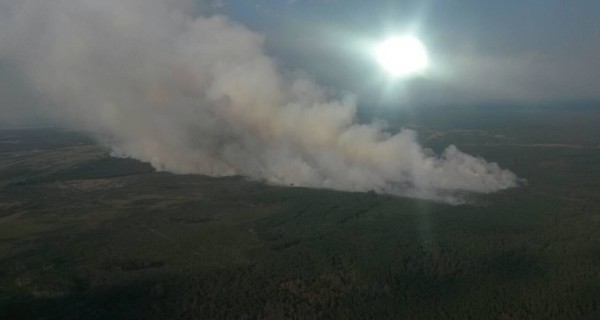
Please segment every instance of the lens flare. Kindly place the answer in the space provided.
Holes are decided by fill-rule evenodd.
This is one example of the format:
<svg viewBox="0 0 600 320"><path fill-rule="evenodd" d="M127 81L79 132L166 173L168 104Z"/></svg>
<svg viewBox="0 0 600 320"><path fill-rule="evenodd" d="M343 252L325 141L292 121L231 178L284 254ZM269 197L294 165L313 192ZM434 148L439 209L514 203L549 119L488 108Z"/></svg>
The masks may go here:
<svg viewBox="0 0 600 320"><path fill-rule="evenodd" d="M422 43L416 38L409 35L404 37L393 37L389 38L376 47L375 52L376 57L380 65L389 73L394 77L409 76L423 72L428 67L428 57L426 49Z"/></svg>

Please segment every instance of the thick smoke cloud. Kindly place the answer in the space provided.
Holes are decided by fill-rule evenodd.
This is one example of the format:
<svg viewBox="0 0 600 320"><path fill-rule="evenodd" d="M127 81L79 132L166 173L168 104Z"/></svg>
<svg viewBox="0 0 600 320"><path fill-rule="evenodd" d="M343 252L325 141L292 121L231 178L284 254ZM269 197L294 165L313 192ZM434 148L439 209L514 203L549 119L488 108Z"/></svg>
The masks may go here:
<svg viewBox="0 0 600 320"><path fill-rule="evenodd" d="M404 130L396 134L386 132L384 123L361 124L355 123L356 106L352 97L337 99L309 80L280 72L272 60L263 51L263 37L221 16L196 16L192 2L184 0L171 1L157 0L0 0L0 60L15 66L35 90L49 101L40 111L69 127L94 133L112 148L114 154L148 161L158 169L179 173L197 173L215 176L240 175L277 184L328 188L358 191L375 190L379 192L434 198L447 191L491 192L515 186L517 179L514 174L482 159L465 154L451 146L440 157L417 145L414 131Z"/></svg>

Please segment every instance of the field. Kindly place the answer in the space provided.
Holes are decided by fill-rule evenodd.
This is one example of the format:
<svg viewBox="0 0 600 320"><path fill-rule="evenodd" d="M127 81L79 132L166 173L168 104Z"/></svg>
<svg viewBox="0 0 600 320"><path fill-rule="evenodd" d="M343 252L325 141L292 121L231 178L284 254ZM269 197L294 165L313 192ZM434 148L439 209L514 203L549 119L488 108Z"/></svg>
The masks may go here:
<svg viewBox="0 0 600 320"><path fill-rule="evenodd" d="M221 178L156 172L147 164L129 159L110 158L108 151L83 134L56 129L0 129L0 319L600 319L600 110L591 108L509 109L490 111L476 109L408 111L387 115L393 130L405 127L416 129L423 144L437 151L450 144L510 169L527 181L521 187L490 195L468 195L468 204L455 205L368 193L352 193L301 188L272 186L238 177Z"/></svg>

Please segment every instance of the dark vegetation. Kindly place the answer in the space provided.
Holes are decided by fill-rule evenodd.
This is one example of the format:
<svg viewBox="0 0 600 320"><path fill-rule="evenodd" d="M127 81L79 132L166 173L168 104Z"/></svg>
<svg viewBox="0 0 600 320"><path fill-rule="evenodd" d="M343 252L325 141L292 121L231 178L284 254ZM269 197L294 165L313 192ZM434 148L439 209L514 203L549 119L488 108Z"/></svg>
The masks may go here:
<svg viewBox="0 0 600 320"><path fill-rule="evenodd" d="M446 122L434 120L440 113L412 117L406 124L417 128L424 143L437 150L453 142L462 150L496 161L528 180L525 186L496 194L479 196L469 195L470 203L461 206L368 193L354 193L269 186L238 177L218 178L152 172L148 165L134 160L109 158L106 150L78 134L51 129L0 131L0 319L600 319L600 135L590 119L600 120L600 113L595 110L531 112L512 111L487 122L453 123L453 114Z"/></svg>

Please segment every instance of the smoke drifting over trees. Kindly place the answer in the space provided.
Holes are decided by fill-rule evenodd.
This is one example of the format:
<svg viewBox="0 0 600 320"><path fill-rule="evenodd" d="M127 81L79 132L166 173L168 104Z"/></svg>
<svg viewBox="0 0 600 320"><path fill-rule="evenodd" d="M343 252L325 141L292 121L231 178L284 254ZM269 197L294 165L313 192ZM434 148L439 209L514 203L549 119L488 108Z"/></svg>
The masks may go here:
<svg viewBox="0 0 600 320"><path fill-rule="evenodd" d="M222 16L196 15L192 1L132 0L0 0L0 61L13 67L46 103L36 111L71 128L90 132L110 146L115 154L150 162L156 169L179 173L195 173L215 176L240 175L273 183L357 191L375 190L381 192L439 199L439 191L492 192L515 186L518 180L514 174L482 159L465 154L451 146L439 157L417 144L414 131L406 130L393 134L386 132L385 123L359 124L355 121L356 107L352 97L335 98L308 79L284 74L263 51L263 37ZM3 113L12 112L20 105L0 106Z"/></svg>

